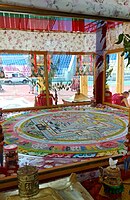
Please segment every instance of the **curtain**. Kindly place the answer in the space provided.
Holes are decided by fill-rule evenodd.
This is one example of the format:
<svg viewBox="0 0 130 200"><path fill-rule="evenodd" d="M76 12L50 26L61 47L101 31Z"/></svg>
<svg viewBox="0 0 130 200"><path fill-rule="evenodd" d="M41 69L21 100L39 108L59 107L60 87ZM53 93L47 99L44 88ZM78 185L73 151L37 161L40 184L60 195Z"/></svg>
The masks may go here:
<svg viewBox="0 0 130 200"><path fill-rule="evenodd" d="M4 12L0 12L0 29L5 29L28 30L35 31L33 30L40 31L51 31L70 32L96 32L97 29L100 28L101 21L99 20L84 19L74 18L57 17L47 16L41 16L29 14L20 14ZM111 21L107 22L107 28L114 28L120 24L122 24L122 22L114 22Z"/></svg>
<svg viewBox="0 0 130 200"><path fill-rule="evenodd" d="M68 32L77 31L84 32L84 19L76 19L59 17L43 16L34 15L24 14L17 14L0 12L0 28L3 29L8 29L27 30L32 30L45 31L53 31Z"/></svg>

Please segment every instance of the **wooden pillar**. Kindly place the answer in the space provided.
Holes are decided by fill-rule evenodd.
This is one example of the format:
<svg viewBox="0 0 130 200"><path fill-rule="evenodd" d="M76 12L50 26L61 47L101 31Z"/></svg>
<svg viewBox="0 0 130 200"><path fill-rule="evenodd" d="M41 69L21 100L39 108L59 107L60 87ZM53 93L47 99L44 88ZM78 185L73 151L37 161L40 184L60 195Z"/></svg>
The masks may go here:
<svg viewBox="0 0 130 200"><path fill-rule="evenodd" d="M116 92L118 93L122 93L124 89L124 57L120 55L122 54L120 53L118 53L118 64L117 68L116 81Z"/></svg>
<svg viewBox="0 0 130 200"><path fill-rule="evenodd" d="M88 79L87 75L82 75L84 76L80 76L80 93L84 94L86 97L88 94Z"/></svg>
<svg viewBox="0 0 130 200"><path fill-rule="evenodd" d="M104 54L106 47L106 36L107 26L107 22L103 21L101 21L99 26L101 27L99 28L97 28L96 35L96 58L95 75L95 93L96 103L102 103L103 101L103 95L104 89L103 91L104 85L103 71L104 65Z"/></svg>

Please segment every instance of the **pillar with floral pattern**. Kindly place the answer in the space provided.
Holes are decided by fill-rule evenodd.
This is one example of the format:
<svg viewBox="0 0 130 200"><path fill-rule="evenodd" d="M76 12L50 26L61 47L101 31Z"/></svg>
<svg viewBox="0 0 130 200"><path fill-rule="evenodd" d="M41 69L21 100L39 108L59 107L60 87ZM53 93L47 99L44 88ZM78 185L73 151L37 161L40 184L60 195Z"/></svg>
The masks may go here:
<svg viewBox="0 0 130 200"><path fill-rule="evenodd" d="M104 60L104 55L106 47L106 37L107 25L105 21L100 21L100 24L99 21L97 25L96 38L96 58L95 75L95 94L96 102L98 103L102 103L103 99L103 76Z"/></svg>

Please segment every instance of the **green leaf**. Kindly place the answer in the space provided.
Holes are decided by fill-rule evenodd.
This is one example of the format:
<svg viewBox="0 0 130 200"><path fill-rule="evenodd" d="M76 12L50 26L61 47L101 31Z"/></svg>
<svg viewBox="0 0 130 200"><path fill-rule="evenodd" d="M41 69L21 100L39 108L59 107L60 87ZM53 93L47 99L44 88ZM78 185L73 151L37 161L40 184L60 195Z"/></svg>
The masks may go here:
<svg viewBox="0 0 130 200"><path fill-rule="evenodd" d="M124 56L125 52L123 52L122 51L121 56Z"/></svg>
<svg viewBox="0 0 130 200"><path fill-rule="evenodd" d="M130 47L126 46L128 47L125 46L124 48L126 53L130 51Z"/></svg>
<svg viewBox="0 0 130 200"><path fill-rule="evenodd" d="M130 35L129 34L124 34L129 38L130 40Z"/></svg>
<svg viewBox="0 0 130 200"><path fill-rule="evenodd" d="M128 58L128 62L126 66L127 68L129 64L130 66L130 57Z"/></svg>
<svg viewBox="0 0 130 200"><path fill-rule="evenodd" d="M129 42L124 36L123 45L127 47L129 44Z"/></svg>
<svg viewBox="0 0 130 200"><path fill-rule="evenodd" d="M118 41L114 44L119 44L123 41L124 35L123 33L118 36Z"/></svg>

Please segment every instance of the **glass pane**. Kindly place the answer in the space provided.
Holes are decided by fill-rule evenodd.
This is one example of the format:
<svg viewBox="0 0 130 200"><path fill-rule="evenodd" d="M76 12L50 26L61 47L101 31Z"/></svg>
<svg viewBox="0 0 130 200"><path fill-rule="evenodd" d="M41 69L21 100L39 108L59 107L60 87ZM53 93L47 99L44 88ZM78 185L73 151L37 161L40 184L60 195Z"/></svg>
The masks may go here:
<svg viewBox="0 0 130 200"><path fill-rule="evenodd" d="M104 101L110 103L112 103L112 95L117 92L116 91L117 75L117 70L118 62L118 58L116 53L112 54L108 54L106 57L106 66L105 81L105 92Z"/></svg>
<svg viewBox="0 0 130 200"><path fill-rule="evenodd" d="M115 52L115 54L111 54L107 55L106 66L106 81L105 85L106 83L106 88L110 88L108 89L113 93L117 92L116 91L116 87L117 73L118 60L118 56Z"/></svg>
<svg viewBox="0 0 130 200"><path fill-rule="evenodd" d="M122 52L118 52L120 53L108 54L106 57L106 67L105 92L105 99L104 97L105 102L111 103L119 105L125 106L125 104L122 104L121 99L123 95L124 97L124 91L129 91L130 89L130 69L127 65L128 60L123 58L121 55ZM128 97L128 101L130 104L130 97ZM126 58L126 55L125 56Z"/></svg>
<svg viewBox="0 0 130 200"><path fill-rule="evenodd" d="M45 86L44 81L45 83L44 72L44 55L40 55L40 56L36 55L24 54L0 54L1 61L1 65L0 69L1 73L0 84L0 93L1 107L5 109L12 108L33 107L35 104L35 98Z"/></svg>
<svg viewBox="0 0 130 200"><path fill-rule="evenodd" d="M1 70L1 100L5 99L4 100L1 106L3 108L17 108L24 107L43 106L47 106L46 88L45 79L44 55L29 54L1 54L2 65ZM90 101L90 99L93 95L93 86L94 62L93 55L80 55L54 54L50 54L47 58L48 81L50 94L49 95L49 104L53 105L70 103L80 101ZM2 78L2 69L5 77ZM80 89L80 95L78 94Z"/></svg>
<svg viewBox="0 0 130 200"><path fill-rule="evenodd" d="M93 95L93 71L94 62L93 55L85 55L87 56L81 55L76 55L58 54L54 54L49 58L51 59L50 64L51 62L49 73L48 75L49 79L49 86L50 90L57 102L55 102L57 104L65 104L72 103L78 101L90 101L90 99ZM78 94L80 89L80 95L76 95ZM58 101L57 101L57 97L58 97ZM79 97L78 98L78 99L75 98Z"/></svg>

